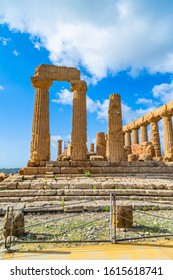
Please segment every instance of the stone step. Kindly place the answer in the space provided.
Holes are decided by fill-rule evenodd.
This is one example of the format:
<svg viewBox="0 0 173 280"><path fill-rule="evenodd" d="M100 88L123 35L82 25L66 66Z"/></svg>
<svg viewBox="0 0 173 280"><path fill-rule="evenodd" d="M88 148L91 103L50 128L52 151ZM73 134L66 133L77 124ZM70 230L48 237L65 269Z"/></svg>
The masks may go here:
<svg viewBox="0 0 173 280"><path fill-rule="evenodd" d="M64 167L62 166L49 168L51 167L29 167L23 168L22 172L21 170L22 175L33 175L42 174L46 177L46 173L50 175L49 176L58 174L74 174L72 175L85 174L86 172L90 172L90 174L114 174L118 173L123 174L139 174L143 173L152 174L161 174L165 175L168 174L172 174L172 179L173 177L173 167L171 164L170 166L162 163L150 162L151 163L147 163L135 165L131 165L127 163L123 164L125 165L117 166L83 166L79 165L75 166L70 166Z"/></svg>
<svg viewBox="0 0 173 280"><path fill-rule="evenodd" d="M103 196L108 195L112 192L114 192L119 196L125 195L126 196L134 195L139 196L156 196L163 197L161 196L168 197L173 197L173 190L164 190L158 189L160 190L132 189L119 189L115 191L116 190L110 189L100 189L96 190L80 189L67 189L61 190L63 189L53 190L24 190L26 189L22 190L17 189L15 190L1 190L0 193L0 199L4 197L8 197L6 198L13 197L24 197L47 196L45 197L54 196L87 196L85 195L92 196Z"/></svg>
<svg viewBox="0 0 173 280"><path fill-rule="evenodd" d="M73 201L68 201L63 204L58 201L43 201L45 202L40 201L21 203L16 204L11 202L12 203L1 203L0 206L0 215L4 215L8 206L14 206L16 210L17 209L24 209L25 212L36 212L34 213L40 212L38 213L45 212L73 212L94 211L109 211L110 207L110 201L108 200L96 200L92 201L83 201L79 202ZM159 203L156 201L132 201L128 199L126 200L117 200L116 205L127 205L131 205L135 209L148 210L153 209L151 210L168 209L173 209L173 204L168 201L162 202L163 203Z"/></svg>
<svg viewBox="0 0 173 280"><path fill-rule="evenodd" d="M115 190L122 189L138 189L159 190L173 190L173 181L171 180L164 183L164 181L160 183L156 182L156 183L152 182L144 183L137 182L125 183L117 182L113 180L100 181L91 180L91 179L87 181L86 180L76 181L72 181L60 180L54 181L54 180L46 182L47 181L32 180L34 181L28 180L20 182L4 182L0 183L0 191L7 190L32 190L55 190L72 189L70 190L77 189L88 189L95 190L95 191L99 189L111 189Z"/></svg>

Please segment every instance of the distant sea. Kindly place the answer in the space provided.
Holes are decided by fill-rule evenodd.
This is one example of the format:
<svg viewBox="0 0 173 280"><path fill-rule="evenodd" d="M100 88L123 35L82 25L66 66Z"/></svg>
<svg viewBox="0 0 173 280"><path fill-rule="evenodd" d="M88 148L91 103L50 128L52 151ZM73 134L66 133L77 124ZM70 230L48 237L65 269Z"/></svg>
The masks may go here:
<svg viewBox="0 0 173 280"><path fill-rule="evenodd" d="M19 172L20 168L0 168L0 172L2 172L6 174L17 174Z"/></svg>

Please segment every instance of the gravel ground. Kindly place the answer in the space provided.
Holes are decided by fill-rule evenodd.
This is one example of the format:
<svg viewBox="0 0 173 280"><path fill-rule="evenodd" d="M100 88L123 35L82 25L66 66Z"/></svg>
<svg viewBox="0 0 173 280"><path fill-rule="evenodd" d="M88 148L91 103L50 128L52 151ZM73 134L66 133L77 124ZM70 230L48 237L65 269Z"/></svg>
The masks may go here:
<svg viewBox="0 0 173 280"><path fill-rule="evenodd" d="M105 240L110 240L110 215L108 211L103 212L79 213L68 213L36 214L31 214L25 215L25 235L17 239L20 240L29 241L60 240L63 242L59 244L33 244L35 245L25 244L15 245L15 248L22 249L29 249L34 248L38 250L55 247L68 247L73 245L70 243L62 243L66 240L77 241L82 241L72 244L78 246L85 244L84 241L95 240L100 240L100 243L104 243ZM163 235L173 234L173 210L161 210L157 211L133 211L133 227L130 229L125 229L117 230L117 238L130 238L139 237L143 235L148 236L165 234ZM0 217L1 241L2 237L3 217ZM150 238L149 241L155 241L161 238ZM173 237L165 237L163 238L172 239ZM135 241L127 241L131 243ZM135 240L136 243L139 240Z"/></svg>

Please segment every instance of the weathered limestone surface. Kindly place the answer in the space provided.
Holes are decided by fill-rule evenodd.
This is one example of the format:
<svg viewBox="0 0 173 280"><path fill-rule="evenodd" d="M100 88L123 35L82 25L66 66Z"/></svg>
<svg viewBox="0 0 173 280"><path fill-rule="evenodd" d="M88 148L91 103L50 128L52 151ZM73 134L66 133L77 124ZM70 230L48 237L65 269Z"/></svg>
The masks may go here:
<svg viewBox="0 0 173 280"><path fill-rule="evenodd" d="M120 95L118 94L111 94L110 97L109 109L108 114L108 160L112 162L124 160L124 138L122 128L122 119L121 104Z"/></svg>
<svg viewBox="0 0 173 280"><path fill-rule="evenodd" d="M155 155L154 144L153 146L151 142L143 142L140 144L132 145L132 152L133 154L147 156L145 155L149 156L148 155L152 156L149 158L152 159Z"/></svg>
<svg viewBox="0 0 173 280"><path fill-rule="evenodd" d="M140 126L140 143L147 142L148 142L148 138L147 125L149 123L146 123Z"/></svg>
<svg viewBox="0 0 173 280"><path fill-rule="evenodd" d="M133 214L132 205L120 205L116 207L116 224L117 228L131 228L133 225Z"/></svg>
<svg viewBox="0 0 173 280"><path fill-rule="evenodd" d="M7 216L7 212L4 218L4 232L3 230L4 237L6 237L10 236L10 229L12 225L12 236L19 236L23 235L25 231L24 228L24 211L22 210L18 210L13 212L13 214L11 210L10 210L8 214L8 219ZM11 225L12 214L13 216L13 221Z"/></svg>
<svg viewBox="0 0 173 280"><path fill-rule="evenodd" d="M94 143L91 143L90 146L90 153L93 154L94 154Z"/></svg>
<svg viewBox="0 0 173 280"><path fill-rule="evenodd" d="M69 82L72 80L80 80L80 72L77 68L61 66L49 65L42 64L36 68L35 72L35 76L39 76L50 79L60 81L65 81Z"/></svg>
<svg viewBox="0 0 173 280"><path fill-rule="evenodd" d="M173 131L172 120L171 118L172 114L167 112L163 114L162 113L163 125L163 130L164 140L164 144L165 158L167 158L171 160L173 160Z"/></svg>
<svg viewBox="0 0 173 280"><path fill-rule="evenodd" d="M58 158L61 156L62 152L62 140L60 138L58 141Z"/></svg>
<svg viewBox="0 0 173 280"><path fill-rule="evenodd" d="M72 129L72 160L86 160L87 158L87 151L86 144L87 140L86 125L87 127L86 120L86 94L87 86L85 82L83 81L71 81L71 89L73 92L73 108Z"/></svg>
<svg viewBox="0 0 173 280"><path fill-rule="evenodd" d="M129 131L125 131L125 146L131 146L131 132Z"/></svg>
<svg viewBox="0 0 173 280"><path fill-rule="evenodd" d="M33 122L32 131L31 154L30 159L31 162L38 162L48 160L50 160L50 144L49 123L49 95L48 90L49 88L52 84L52 80L38 77L32 77L31 80L32 80L32 84L36 89L35 101L34 110Z"/></svg>
<svg viewBox="0 0 173 280"><path fill-rule="evenodd" d="M139 144L138 128L139 127L136 127L132 128L132 144Z"/></svg>
<svg viewBox="0 0 173 280"><path fill-rule="evenodd" d="M150 131L151 137L151 141L154 146L155 152L155 157L157 158L161 157L161 153L160 140L159 131L158 122L160 119L160 117L156 117L158 118L151 118L149 119L150 125Z"/></svg>
<svg viewBox="0 0 173 280"><path fill-rule="evenodd" d="M96 135L96 155L99 155L105 158L106 156L106 144L105 133L103 132L98 132Z"/></svg>

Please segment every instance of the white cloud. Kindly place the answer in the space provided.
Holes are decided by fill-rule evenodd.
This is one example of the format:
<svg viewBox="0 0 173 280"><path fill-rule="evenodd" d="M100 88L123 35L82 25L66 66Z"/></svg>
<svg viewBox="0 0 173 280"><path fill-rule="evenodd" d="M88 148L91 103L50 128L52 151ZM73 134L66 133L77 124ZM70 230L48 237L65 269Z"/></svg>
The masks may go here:
<svg viewBox="0 0 173 280"><path fill-rule="evenodd" d="M10 38L6 38L1 36L0 38L0 42L1 42L3 46L6 46L11 39Z"/></svg>
<svg viewBox="0 0 173 280"><path fill-rule="evenodd" d="M149 105L153 104L153 100L152 99L140 98L139 98L136 103L137 104Z"/></svg>
<svg viewBox="0 0 173 280"><path fill-rule="evenodd" d="M68 0L58 1L54 0L46 1L47 0L37 1L33 0L27 1L23 4L22 0L15 1L11 0L0 0L0 22L8 24L10 28L22 32L26 32L30 34L31 38L37 38L33 45L39 49L42 45L48 50L50 59L54 64L80 67L82 65L89 73L88 81L95 83L109 74L114 75L119 71L126 70L133 76L138 75L143 69L147 70L151 73L159 72L164 73L169 72L173 73L173 38L172 33L173 19L172 15L173 5L173 1L166 1L132 0L104 0L94 1Z"/></svg>
<svg viewBox="0 0 173 280"><path fill-rule="evenodd" d="M1 84L0 87L0 91L4 90L4 88Z"/></svg>
<svg viewBox="0 0 173 280"><path fill-rule="evenodd" d="M86 99L87 103L87 111L90 113L96 113L97 115L97 119L101 121L107 121L108 117L108 113L109 99L106 99L101 102L100 100L93 100L88 95ZM151 111L156 109L156 106L151 106L145 109L141 108L134 110L129 106L127 105L122 101L122 116L124 123L127 123L135 119L144 115ZM73 98L73 94L67 89L61 89L60 92L57 92L57 98L52 100L52 102L53 102L64 105L72 105Z"/></svg>
<svg viewBox="0 0 173 280"><path fill-rule="evenodd" d="M163 83L159 85L155 85L152 90L153 94L154 97L159 100L163 103L168 103L168 102L173 100L173 79L170 84L164 83Z"/></svg>
<svg viewBox="0 0 173 280"><path fill-rule="evenodd" d="M73 100L73 96L72 92L71 92L67 89L61 89L59 93L58 91L56 94L57 98L52 100L52 102L58 103L59 104L68 105L72 105Z"/></svg>
<svg viewBox="0 0 173 280"><path fill-rule="evenodd" d="M13 50L13 53L16 57L20 55L20 54L17 50Z"/></svg>

